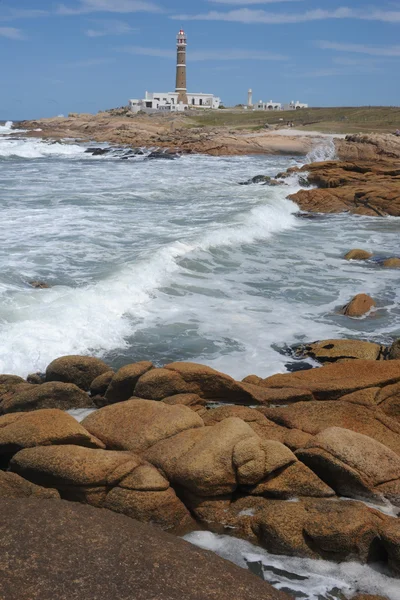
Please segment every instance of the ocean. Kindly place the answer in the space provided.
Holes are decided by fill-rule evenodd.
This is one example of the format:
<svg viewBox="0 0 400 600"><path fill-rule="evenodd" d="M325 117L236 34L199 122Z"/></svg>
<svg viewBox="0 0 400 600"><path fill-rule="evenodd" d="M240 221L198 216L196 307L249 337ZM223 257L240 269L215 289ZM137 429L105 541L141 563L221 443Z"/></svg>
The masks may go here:
<svg viewBox="0 0 400 600"><path fill-rule="evenodd" d="M176 360L201 362L238 378L254 373L263 377L286 370L292 359L283 353L287 347L300 342L331 338L352 337L388 343L400 335L400 305L397 273L370 262L346 262L342 257L349 249L361 247L386 257L398 253L400 222L397 218L376 218L345 215L323 215L312 220L298 217L298 207L285 197L300 188L295 177L286 186L238 185L258 174L274 175L290 166L303 164L309 160L334 157L334 147L329 141L308 158L270 156L215 157L188 155L175 160L148 160L145 155L128 160L85 153L88 145L13 138L9 124L0 128L0 199L1 205L0 258L0 372L23 375L44 369L51 360L65 354L92 354L103 358L114 367L140 360L152 360L157 366ZM350 319L337 314L337 310L359 291L375 297L379 308L373 318ZM52 286L48 289L33 289L28 283L39 279Z"/></svg>
<svg viewBox="0 0 400 600"><path fill-rule="evenodd" d="M114 367L141 360L152 360L157 366L178 360L204 363L240 379L252 373L264 377L293 368L295 362L286 351L293 344L331 338L358 338L389 344L400 335L400 303L397 271L382 269L378 259L399 254L400 219L376 218L348 215L320 215L307 219L287 196L300 188L296 175L279 187L239 184L259 174L272 175L289 167L334 157L334 145L328 140L307 157L269 156L214 157L187 155L175 160L147 159L148 152L125 161L110 153L98 157L85 152L89 145L70 140L55 143L16 136L9 123L0 126L0 337L0 372L22 375L44 370L50 361L65 354L87 354L99 356ZM246 543L204 532L191 535L190 541L209 548L245 567L250 563L278 588L294 590L299 598L331 599L358 588L385 590L389 598L396 600L394 582L371 567L333 565L327 562L274 557ZM367 318L351 319L338 314L338 309L359 292L369 293L377 302L377 311ZM342 256L353 247L374 251L378 261L346 262ZM49 289L32 288L31 281L47 282Z"/></svg>

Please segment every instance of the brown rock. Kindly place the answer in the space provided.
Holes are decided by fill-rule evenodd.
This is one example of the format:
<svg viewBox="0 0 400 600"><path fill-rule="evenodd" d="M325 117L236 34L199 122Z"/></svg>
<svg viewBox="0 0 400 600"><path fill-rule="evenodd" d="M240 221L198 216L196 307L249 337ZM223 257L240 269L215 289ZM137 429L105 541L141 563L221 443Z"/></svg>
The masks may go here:
<svg viewBox="0 0 400 600"><path fill-rule="evenodd" d="M29 284L31 287L39 289L46 289L50 288L50 285L45 282L37 280L33 280L35 281L30 281Z"/></svg>
<svg viewBox="0 0 400 600"><path fill-rule="evenodd" d="M328 363L335 362L340 360L341 362L359 359L370 360L378 360L383 359L384 349L381 345L364 341L345 339L330 339L302 345L297 347L295 353L298 358L302 358L309 357L321 363Z"/></svg>
<svg viewBox="0 0 400 600"><path fill-rule="evenodd" d="M90 389L90 395L93 397L98 396L103 397L105 394L115 374L113 370L110 370L100 375L91 382Z"/></svg>
<svg viewBox="0 0 400 600"><path fill-rule="evenodd" d="M374 387L363 389L343 396L339 399L343 402L350 402L366 406L377 406L378 402L377 398L382 389Z"/></svg>
<svg viewBox="0 0 400 600"><path fill-rule="evenodd" d="M106 399L109 403L121 402L127 400L133 396L134 394L135 387L140 377L153 368L153 363L146 361L136 363L127 365L118 370L117 372L113 377L105 395Z"/></svg>
<svg viewBox="0 0 400 600"><path fill-rule="evenodd" d="M364 563L387 559L387 546L385 542L388 538L387 529L397 525L397 520L386 516L357 502L319 499L307 499L297 502L269 501L258 515L252 526L261 543L272 553L312 558L321 558L338 562L345 560L356 560ZM400 536L397 531L394 537L400 543ZM394 549L389 552L396 559Z"/></svg>
<svg viewBox="0 0 400 600"><path fill-rule="evenodd" d="M362 406L352 403L337 401L327 401L323 402L299 403L286 408L275 408L265 409L268 418L286 427L291 427L297 430L300 429L310 434L315 435L330 427L339 427L360 433L372 438L391 449L400 455L400 427L398 423L383 413L379 408Z"/></svg>
<svg viewBox="0 0 400 600"><path fill-rule="evenodd" d="M3 413L8 413L28 411L49 408L58 408L62 410L67 410L77 408L90 408L94 406L88 395L75 385L71 384L56 382L49 382L41 385L28 384L15 387L10 393L7 398L3 398L0 408Z"/></svg>
<svg viewBox="0 0 400 600"><path fill-rule="evenodd" d="M263 407L256 410L248 407L240 406L222 406L208 411L202 415L204 422L207 426L212 426L230 417L236 417L241 419L246 422L261 439L278 441L288 446L291 450L304 447L311 436L297 429L297 431L280 426L267 418L262 414Z"/></svg>
<svg viewBox="0 0 400 600"><path fill-rule="evenodd" d="M91 435L71 416L63 411L56 409L44 409L31 412L10 414L0 417L0 454L13 454L22 449L38 446L69 444L94 448L101 448L105 446Z"/></svg>
<svg viewBox="0 0 400 600"><path fill-rule="evenodd" d="M396 268L396 269L400 268L400 258L396 257L392 257L394 258L390 258L383 261L383 267L388 268Z"/></svg>
<svg viewBox="0 0 400 600"><path fill-rule="evenodd" d="M400 339L397 339L391 346L389 352L389 359L392 360L399 360L400 358Z"/></svg>
<svg viewBox="0 0 400 600"><path fill-rule="evenodd" d="M125 450L136 452L142 452L163 439L171 437L182 431L195 429L204 426L203 420L196 413L185 406L176 405L170 406L163 403L140 399L134 399L104 407L85 418L82 424L90 433L100 439L109 449Z"/></svg>
<svg viewBox="0 0 400 600"><path fill-rule="evenodd" d="M310 469L305 465L300 462L294 462L276 473L272 473L266 480L249 489L250 495L260 495L271 498L280 499L287 499L301 497L313 497L326 498L335 496L335 492Z"/></svg>
<svg viewBox="0 0 400 600"><path fill-rule="evenodd" d="M373 500L381 500L381 494L376 488L381 484L388 482L400 481L400 456L384 445L369 437L349 430L336 427L332 427L321 432L311 440L303 450L298 451L296 455L339 494L352 497L362 497Z"/></svg>
<svg viewBox="0 0 400 600"><path fill-rule="evenodd" d="M276 441L262 441L246 423L240 419L231 417L213 426L184 432L160 442L147 451L145 455L146 459L163 471L173 484L177 484L200 496L217 496L231 493L240 485L253 485L264 479L270 473L297 460L288 448Z"/></svg>
<svg viewBox="0 0 400 600"><path fill-rule="evenodd" d="M374 255L373 254L367 251L360 249L352 249L343 257L347 260L366 260L372 257Z"/></svg>
<svg viewBox="0 0 400 600"><path fill-rule="evenodd" d="M308 184L314 187L307 189L303 189L289 197L298 204L301 209L306 211L327 213L346 212L357 214L373 216L400 216L400 196L399 191L400 169L400 160L386 160L378 164L374 161L353 163L332 161L309 164L300 169L300 173L304 173ZM289 169L288 175L294 171Z"/></svg>
<svg viewBox="0 0 400 600"><path fill-rule="evenodd" d="M376 307L376 303L371 297L366 294L358 294L344 307L341 312L346 316L353 317L360 317L366 315L372 308Z"/></svg>
<svg viewBox="0 0 400 600"><path fill-rule="evenodd" d="M352 599L350 600L388 600L388 598L386 597L374 595L366 594L357 594L356 596L352 597Z"/></svg>
<svg viewBox="0 0 400 600"><path fill-rule="evenodd" d="M94 506L107 508L145 522L151 522L166 529L175 528L191 521L189 513L170 486L167 480L152 466L131 453L94 450L73 446L55 446L24 450L17 454L10 464L10 469L24 475L28 479L36 483L41 482L45 485L57 488L65 499L87 503Z"/></svg>
<svg viewBox="0 0 400 600"><path fill-rule="evenodd" d="M90 600L109 600L113 598L128 600L203 600L214 598L230 600L234 597L243 600L290 600L287 596L246 571L208 552L201 550L178 538L115 513L74 503L46 501L23 500L3 500L0 518L0 550L3 560L0 582L0 596L12 600Z"/></svg>
<svg viewBox="0 0 400 600"><path fill-rule="evenodd" d="M398 422L400 422L400 382L392 385L387 386L378 391L376 397L376 403L383 412L390 417L394 419Z"/></svg>
<svg viewBox="0 0 400 600"><path fill-rule="evenodd" d="M264 380L264 386L272 388L287 388L308 389L316 400L333 400L358 390L373 387L383 387L400 381L400 360L384 361L357 360L344 363L328 365L321 368L292 373L274 375Z"/></svg>
<svg viewBox="0 0 400 600"><path fill-rule="evenodd" d="M47 489L36 485L24 479L15 473L5 472L0 470L0 497L3 501L4 498L27 498L32 497L40 499L57 499L60 497L58 491L51 489Z"/></svg>
<svg viewBox="0 0 400 600"><path fill-rule="evenodd" d="M31 384L39 385L45 382L45 376L39 372L37 372L28 375L26 381Z"/></svg>
<svg viewBox="0 0 400 600"><path fill-rule="evenodd" d="M93 357L72 355L58 358L48 365L46 372L46 382L61 382L74 384L83 390L88 391L93 380L102 374L110 370L109 366L99 359Z"/></svg>

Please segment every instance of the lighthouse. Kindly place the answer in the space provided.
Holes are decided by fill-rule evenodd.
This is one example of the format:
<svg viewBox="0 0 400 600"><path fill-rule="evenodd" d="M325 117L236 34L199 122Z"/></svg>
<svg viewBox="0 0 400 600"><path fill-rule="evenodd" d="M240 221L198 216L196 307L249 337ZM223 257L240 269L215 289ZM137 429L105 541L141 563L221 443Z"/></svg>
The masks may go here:
<svg viewBox="0 0 400 600"><path fill-rule="evenodd" d="M177 36L177 56L176 79L176 85L175 92L178 93L178 102L187 105L188 103L187 93L186 70L186 54L187 40L185 32L181 29Z"/></svg>

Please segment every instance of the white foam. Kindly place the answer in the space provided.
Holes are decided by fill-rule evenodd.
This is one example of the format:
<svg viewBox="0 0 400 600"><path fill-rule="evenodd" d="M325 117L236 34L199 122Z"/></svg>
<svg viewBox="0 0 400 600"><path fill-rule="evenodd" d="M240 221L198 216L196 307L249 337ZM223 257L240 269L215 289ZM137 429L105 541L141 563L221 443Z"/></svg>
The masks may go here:
<svg viewBox="0 0 400 600"><path fill-rule="evenodd" d="M329 137L329 138L324 139L324 141L308 153L305 160L305 164L316 162L320 162L333 160L337 159L336 149L333 138Z"/></svg>
<svg viewBox="0 0 400 600"><path fill-rule="evenodd" d="M75 418L78 422L82 422L85 418L97 410L98 409L73 409L66 411L66 412Z"/></svg>
<svg viewBox="0 0 400 600"><path fill-rule="evenodd" d="M196 546L212 551L226 559L244 568L249 568L279 589L303 595L309 600L331 600L336 597L338 591L350 598L358 592L373 594L385 595L390 600L399 600L399 580L391 577L377 565L364 565L354 562L345 562L338 564L321 560L315 560L273 555L262 549L250 543L230 536L216 535L210 532L198 531L187 535L183 538Z"/></svg>
<svg viewBox="0 0 400 600"><path fill-rule="evenodd" d="M233 224L217 228L201 237L185 242L176 241L152 252L148 252L146 257L121 269L113 275L95 284L74 288L59 286L45 290L32 290L29 295L24 291L14 292L12 305L0 309L0 315L6 323L2 328L2 345L0 349L0 371L25 374L27 370L43 370L54 357L61 354L85 354L90 352L103 353L113 349L126 347L126 338L134 333L137 328L137 319L141 320L143 326L149 316L148 307L157 288L171 280L174 275L182 271L179 260L196 252L253 242L258 239L266 239L275 233L295 225L293 214L297 207L289 201L282 199L274 203L269 203L253 209L245 216L237 217ZM27 356L30 362L28 367Z"/></svg>
<svg viewBox="0 0 400 600"><path fill-rule="evenodd" d="M67 144L48 142L38 139L14 139L2 138L0 141L0 157L6 158L15 157L27 159L32 159L55 156L71 157L80 156L85 152L85 148L76 144Z"/></svg>
<svg viewBox="0 0 400 600"><path fill-rule="evenodd" d="M6 135L12 132L13 121L7 121L4 125L0 125L0 135Z"/></svg>

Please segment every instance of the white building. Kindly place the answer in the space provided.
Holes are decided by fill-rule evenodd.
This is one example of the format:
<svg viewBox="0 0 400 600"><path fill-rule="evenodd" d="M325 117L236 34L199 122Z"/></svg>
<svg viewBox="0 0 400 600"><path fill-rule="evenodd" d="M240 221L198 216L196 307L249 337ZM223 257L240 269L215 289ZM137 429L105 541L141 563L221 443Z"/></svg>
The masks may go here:
<svg viewBox="0 0 400 600"><path fill-rule="evenodd" d="M132 112L172 111L174 112L187 110L188 108L217 109L221 106L221 99L212 94L198 93L188 93L186 83L186 57L187 39L184 31L181 29L177 36L177 54L176 77L176 85L175 92L159 92L150 93L146 91L144 99L133 99L129 100L129 107Z"/></svg>
<svg viewBox="0 0 400 600"><path fill-rule="evenodd" d="M279 111L277 110L282 110L282 104L277 102L273 102L271 99L269 102L264 102L261 100L256 104L252 105L253 110L274 110Z"/></svg>
<svg viewBox="0 0 400 600"><path fill-rule="evenodd" d="M299 101L293 102L295 101L291 101L289 104L284 104L283 109L284 110L295 110L304 109L309 107L309 105L304 103L300 103Z"/></svg>
<svg viewBox="0 0 400 600"><path fill-rule="evenodd" d="M147 111L167 111L178 112L186 110L190 107L209 109L218 109L221 103L221 99L211 94L201 93L187 93L187 97L188 103L178 102L179 92L153 92L151 93L146 91L144 99L133 99L129 100L129 106L132 112Z"/></svg>

